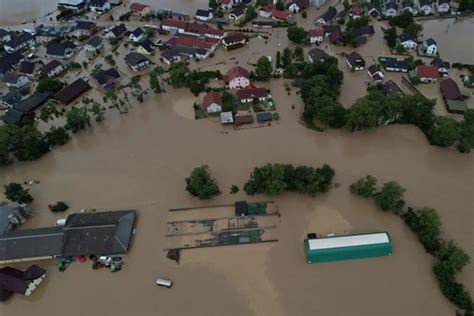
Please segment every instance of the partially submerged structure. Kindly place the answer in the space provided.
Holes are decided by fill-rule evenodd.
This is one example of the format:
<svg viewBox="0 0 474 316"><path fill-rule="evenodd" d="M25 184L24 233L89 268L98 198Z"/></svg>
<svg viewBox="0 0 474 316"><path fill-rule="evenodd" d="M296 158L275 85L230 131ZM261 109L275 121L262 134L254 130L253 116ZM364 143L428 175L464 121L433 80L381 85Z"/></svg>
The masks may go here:
<svg viewBox="0 0 474 316"><path fill-rule="evenodd" d="M307 263L317 263L369 258L375 257L390 256L392 253L392 243L389 234L386 232L382 232L378 233L373 233L339 236L313 238L313 237L304 240L307 259Z"/></svg>
<svg viewBox="0 0 474 316"><path fill-rule="evenodd" d="M58 257L81 256L95 255L100 256L123 255L127 253L134 228L136 214L135 210L81 213L69 215L64 226L59 226L33 229L17 230L0 235L0 264L11 262L17 262L46 259L50 259Z"/></svg>
<svg viewBox="0 0 474 316"><path fill-rule="evenodd" d="M46 271L38 266L32 264L25 272L9 267L5 267L0 269L0 301L5 301L14 293L23 294L21 295L30 296L34 292L37 287L44 279L46 275Z"/></svg>

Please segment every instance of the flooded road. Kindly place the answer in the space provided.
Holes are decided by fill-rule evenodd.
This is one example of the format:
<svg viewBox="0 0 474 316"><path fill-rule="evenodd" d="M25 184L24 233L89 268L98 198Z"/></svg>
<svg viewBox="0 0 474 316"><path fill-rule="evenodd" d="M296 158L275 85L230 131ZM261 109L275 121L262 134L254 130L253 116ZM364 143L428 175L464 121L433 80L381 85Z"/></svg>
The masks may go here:
<svg viewBox="0 0 474 316"><path fill-rule="evenodd" d="M101 210L134 208L138 210L137 232L132 241L131 250L120 273L91 269L91 263L74 263L63 273L58 272L53 261L38 262L49 271L45 282L30 299L17 295L0 307L0 315L338 315L454 315L455 308L442 296L431 269L433 261L412 233L397 216L379 211L372 202L353 197L347 187L361 176L372 174L382 182L394 179L407 189L406 202L415 207L433 206L441 214L445 237L455 240L474 258L473 212L474 160L473 155L460 155L455 148L432 147L418 128L406 125L388 126L353 134L340 130L330 130L320 133L307 129L297 122L303 105L294 88L288 95L284 87L288 80L279 79L257 84L270 88L281 119L267 127L236 130L221 127L218 119L193 120L193 102L200 101L187 90L167 87L167 94L145 96L144 103L134 104L125 116L114 110L107 111L105 122L77 134L72 141L34 162L20 163L0 170L0 186L13 181L40 180L40 184L31 188L36 214L24 227L52 226L57 219L83 208L95 208ZM268 162L278 162L318 166L328 162L336 171L335 182L341 186L313 199L304 195L288 193L274 199L282 215L276 231L279 243L183 251L180 266L166 258L164 253L166 224L172 218L167 209L212 204L231 204L236 200L249 199L242 191L234 195L228 193L231 185L243 186L253 168ZM308 232L344 234L387 230L392 236L394 248L392 257L312 265L306 264L302 242ZM237 63L250 70L259 57L276 53L289 45L285 29L272 31L271 39L253 38L250 46L229 52L218 49L214 58L190 65L194 69L225 71ZM184 180L193 168L207 163L223 194L207 202L198 201L186 194ZM366 94L367 71L350 73L340 53L351 49L328 46L326 50L337 57L345 78L340 100L348 108L355 99ZM387 52L380 40L380 28L376 26L376 35L358 49L367 61ZM59 200L67 202L72 208L66 214L54 215L46 206ZM144 1L150 3L184 6L192 13L200 1ZM474 289L474 269L471 263L460 279L472 293ZM172 279L176 283L171 290L156 287L154 281L158 275ZM121 57L117 59L118 70L131 76ZM250 198L256 202L269 197L258 196ZM118 50L122 58L127 49L122 47ZM394 80L401 80L400 75L393 75ZM319 13L312 7L310 15ZM141 84L147 86L148 77Z"/></svg>

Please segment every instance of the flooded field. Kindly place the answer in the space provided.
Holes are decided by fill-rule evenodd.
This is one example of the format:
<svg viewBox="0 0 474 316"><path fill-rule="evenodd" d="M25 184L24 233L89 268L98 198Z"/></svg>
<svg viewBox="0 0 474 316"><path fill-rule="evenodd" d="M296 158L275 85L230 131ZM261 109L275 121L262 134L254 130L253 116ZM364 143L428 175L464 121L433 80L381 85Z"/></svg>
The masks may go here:
<svg viewBox="0 0 474 316"><path fill-rule="evenodd" d="M20 163L0 171L0 187L7 183L39 180L41 184L31 187L36 214L24 227L50 226L59 218L83 208L95 208L101 210L134 208L138 210L137 231L122 271L118 273L91 269L91 263L74 263L63 273L58 272L53 261L39 262L48 272L47 279L30 299L18 295L0 307L0 315L320 315L454 315L455 308L443 296L431 271L432 261L414 235L398 217L378 210L372 202L353 197L347 187L361 176L372 174L381 181L395 180L407 189L406 202L416 207L435 207L441 215L446 237L454 239L474 258L473 208L474 160L472 155L460 155L456 149L430 146L421 131L413 126L388 126L353 134L343 130L330 130L320 133L307 129L297 122L303 105L294 88L288 95L284 87L286 80L278 79L262 85L270 89L281 119L269 127L241 130L223 129L216 119L193 120L192 104L199 100L186 89L176 89L166 86L167 94L146 95L142 104L133 104L125 116L114 109L107 111L105 122L79 133L68 143L34 162ZM179 265L167 258L163 249L166 243L167 222L175 220L232 216L232 207L225 207L219 211L210 208L188 214L168 212L173 208L232 204L237 200L250 199L258 202L268 198L262 196L248 197L242 192L242 187L254 167L268 162L278 162L318 166L328 162L336 171L335 182L340 186L313 199L305 195L287 193L274 199L281 215L275 235L277 243L190 250L183 251ZM391 257L313 265L305 264L303 241L307 233L334 234L360 233L369 231L389 231L395 248ZM271 39L253 38L249 47L229 52L219 49L213 58L190 65L195 68L225 71L237 63L250 70L258 57L274 54L289 45L285 29L272 32ZM205 202L190 197L185 190L185 180L193 167L208 164L222 191L220 196ZM350 73L340 53L351 49L322 46L337 57L345 76L340 101L346 107L365 94L367 71ZM378 22L375 36L358 49L367 61L387 53ZM143 1L193 12L195 6L205 6L207 1ZM66 214L54 215L46 206L59 200L66 201L72 208ZM470 264L460 279L472 293L474 289L474 266ZM175 285L171 290L156 287L154 281L158 275L172 279ZM120 47L120 58L116 58L119 70L127 76L133 75L122 62L125 49ZM241 188L239 193L231 195L228 190L234 183ZM95 89L90 94L100 101L100 93ZM389 74L400 85L401 76ZM146 87L148 78L141 81ZM102 56L94 63L103 62Z"/></svg>

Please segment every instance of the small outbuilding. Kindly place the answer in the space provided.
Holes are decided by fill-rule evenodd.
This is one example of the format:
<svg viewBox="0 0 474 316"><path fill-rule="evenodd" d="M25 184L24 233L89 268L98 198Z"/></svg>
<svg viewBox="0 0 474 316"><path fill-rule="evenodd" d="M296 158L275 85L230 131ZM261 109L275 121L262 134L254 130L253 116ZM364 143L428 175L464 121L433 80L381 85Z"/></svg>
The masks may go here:
<svg viewBox="0 0 474 316"><path fill-rule="evenodd" d="M377 257L388 256L392 255L392 243L389 234L386 232L380 232L378 233L373 233L339 236L326 237L304 240L307 259L307 263L316 263L358 259Z"/></svg>

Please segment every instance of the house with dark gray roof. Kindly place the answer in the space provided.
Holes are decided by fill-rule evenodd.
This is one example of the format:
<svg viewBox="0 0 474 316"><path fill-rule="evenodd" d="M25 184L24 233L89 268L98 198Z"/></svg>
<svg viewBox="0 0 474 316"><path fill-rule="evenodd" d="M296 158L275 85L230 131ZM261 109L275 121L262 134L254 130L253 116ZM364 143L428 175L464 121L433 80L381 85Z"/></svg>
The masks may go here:
<svg viewBox="0 0 474 316"><path fill-rule="evenodd" d="M409 64L407 62L398 60L396 59L391 59L389 60L388 60L384 63L384 67L387 72L408 72L409 68Z"/></svg>
<svg viewBox="0 0 474 316"><path fill-rule="evenodd" d="M13 108L24 113L29 113L33 112L47 101L52 94L53 93L49 91L46 91L42 92L37 92L27 99L14 106Z"/></svg>
<svg viewBox="0 0 474 316"><path fill-rule="evenodd" d="M449 72L450 68L450 63L441 59L442 58L434 58L431 63L431 65L437 67L440 75L443 76L447 76Z"/></svg>
<svg viewBox="0 0 474 316"><path fill-rule="evenodd" d="M88 37L91 36L97 32L97 27L96 23L89 21L78 21L76 26L75 35L78 36L84 36Z"/></svg>
<svg viewBox="0 0 474 316"><path fill-rule="evenodd" d="M412 0L402 0L401 3L402 12L409 12L413 14L414 12L414 4Z"/></svg>
<svg viewBox="0 0 474 316"><path fill-rule="evenodd" d="M10 53L15 52L23 48L29 48L35 45L36 44L35 39L31 34L26 32L23 32L19 34L12 35L10 40L5 43L4 44L4 48L6 52Z"/></svg>
<svg viewBox="0 0 474 316"><path fill-rule="evenodd" d="M4 301L8 299L13 293L17 293L22 295L29 296L35 291L38 286L44 279L46 275L46 271L38 266L34 265L28 267L25 272L9 267L0 268L0 301Z"/></svg>
<svg viewBox="0 0 474 316"><path fill-rule="evenodd" d="M44 77L53 77L61 73L65 68L63 64L60 61L56 60L52 60L44 66L41 70L41 76Z"/></svg>
<svg viewBox="0 0 474 316"><path fill-rule="evenodd" d="M101 87L107 90L109 90L113 88L120 79L120 75L118 71L114 68L110 68L106 70L100 70L95 74L93 76L94 78Z"/></svg>
<svg viewBox="0 0 474 316"><path fill-rule="evenodd" d="M419 3L419 10L422 14L427 15L431 14L433 10L432 11L433 7L432 0L420 0Z"/></svg>
<svg viewBox="0 0 474 316"><path fill-rule="evenodd" d="M90 0L89 5L90 10L94 12L101 13L107 12L108 11L111 9L111 5L108 0Z"/></svg>
<svg viewBox="0 0 474 316"><path fill-rule="evenodd" d="M11 108L19 103L23 100L27 99L30 93L30 89L28 85L24 87L19 89L15 89L9 92L5 95L4 96L0 96L0 105L4 107L5 108Z"/></svg>
<svg viewBox="0 0 474 316"><path fill-rule="evenodd" d="M400 88L394 81L390 80L388 80L382 84L382 91L385 96L389 96L397 94L403 94L403 92Z"/></svg>
<svg viewBox="0 0 474 316"><path fill-rule="evenodd" d="M128 30L127 29L124 23L121 24L116 26L111 29L105 33L105 37L108 38L122 38Z"/></svg>
<svg viewBox="0 0 474 316"><path fill-rule="evenodd" d="M102 38L98 36L94 36L87 41L84 47L86 51L91 52L98 52L102 49L103 45L103 40Z"/></svg>
<svg viewBox="0 0 474 316"><path fill-rule="evenodd" d="M400 45L404 47L405 49L409 50L413 50L417 48L418 44L417 36L409 33L404 33L400 35L399 40Z"/></svg>
<svg viewBox="0 0 474 316"><path fill-rule="evenodd" d="M80 78L75 81L62 89L54 96L54 99L66 105L70 103L76 99L91 88L89 84L81 78Z"/></svg>
<svg viewBox="0 0 474 316"><path fill-rule="evenodd" d="M329 7L326 12L325 12L321 15L317 21L319 24L324 25L325 25L332 21L335 17L337 13L336 7L330 6Z"/></svg>
<svg viewBox="0 0 474 316"><path fill-rule="evenodd" d="M25 204L10 203L12 204L0 204L0 235L13 230L17 227L25 223L26 219L30 217L32 213L30 208Z"/></svg>
<svg viewBox="0 0 474 316"><path fill-rule="evenodd" d="M67 42L61 43L56 43L52 42L47 45L46 56L50 58L55 58L66 59L71 57L74 53L75 46L72 42L68 41Z"/></svg>
<svg viewBox="0 0 474 316"><path fill-rule="evenodd" d="M173 49L169 49L164 51L161 54L160 59L167 64L170 65L174 62L181 61L183 56Z"/></svg>
<svg viewBox="0 0 474 316"><path fill-rule="evenodd" d="M433 38L427 38L423 43L423 51L427 54L432 55L436 55L438 51L438 46L436 42Z"/></svg>
<svg viewBox="0 0 474 316"><path fill-rule="evenodd" d="M138 43L137 50L138 53L145 54L152 54L155 50L155 44L150 40L146 38L147 39L145 39Z"/></svg>
<svg viewBox="0 0 474 316"><path fill-rule="evenodd" d="M328 57L328 54L324 51L318 48L312 48L308 53L308 59L310 62L321 61Z"/></svg>
<svg viewBox="0 0 474 316"><path fill-rule="evenodd" d="M376 17L380 16L380 13L376 2L372 2L368 4L368 11L367 11L369 15L375 18Z"/></svg>
<svg viewBox="0 0 474 316"><path fill-rule="evenodd" d="M398 5L396 1L389 1L385 3L385 7L384 14L386 17L393 17L398 15Z"/></svg>
<svg viewBox="0 0 474 316"><path fill-rule="evenodd" d="M95 255L100 256L123 255L127 253L130 245L131 237L133 233L136 216L136 210L118 211L79 213L69 215L64 226L49 227L45 228L17 230L0 235L0 264L14 262L56 258L54 257L83 256Z"/></svg>
<svg viewBox="0 0 474 316"><path fill-rule="evenodd" d="M147 68L151 65L151 62L143 55L139 53L133 52L131 52L125 56L125 61L128 66L134 71L136 71Z"/></svg>
<svg viewBox="0 0 474 316"><path fill-rule="evenodd" d="M19 75L15 73L6 73L4 76L3 80L8 87L20 88L26 85L30 82L27 76L21 75Z"/></svg>
<svg viewBox="0 0 474 316"><path fill-rule="evenodd" d="M27 61L23 61L20 65L19 69L19 73L23 74L27 76L32 76L35 74L35 70L36 64L32 62Z"/></svg>
<svg viewBox="0 0 474 316"><path fill-rule="evenodd" d="M0 78L2 78L6 73L14 71L19 65L22 60L23 62L24 56L18 51L10 54L6 54L2 57L0 57Z"/></svg>
<svg viewBox="0 0 474 316"><path fill-rule="evenodd" d="M145 32L139 27L138 26L135 30L130 33L129 38L131 41L136 42L140 42L145 36Z"/></svg>
<svg viewBox="0 0 474 316"><path fill-rule="evenodd" d="M356 53L358 52L353 51L348 55L346 57L346 61L350 69L354 71L359 70L363 70L365 66L365 61L360 54Z"/></svg>

